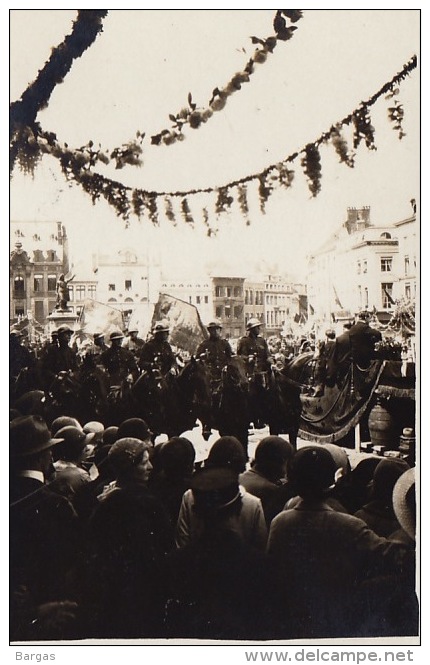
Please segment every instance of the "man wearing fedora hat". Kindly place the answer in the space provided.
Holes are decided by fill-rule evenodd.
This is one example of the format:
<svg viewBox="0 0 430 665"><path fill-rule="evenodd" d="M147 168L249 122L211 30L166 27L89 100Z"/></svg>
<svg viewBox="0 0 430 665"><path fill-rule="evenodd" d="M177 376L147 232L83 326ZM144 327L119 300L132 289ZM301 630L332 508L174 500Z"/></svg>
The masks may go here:
<svg viewBox="0 0 430 665"><path fill-rule="evenodd" d="M52 448L61 442L62 438L53 438L43 417L30 415L17 417L10 424L10 579L11 605L11 639L56 639L70 636L69 628L62 625L61 614L68 607L71 620L76 607L73 589L73 572L78 556L79 533L77 516L69 501L51 490L49 485L52 467Z"/></svg>
<svg viewBox="0 0 430 665"><path fill-rule="evenodd" d="M139 359L139 365L142 371L149 371L157 367L164 376L169 373L176 374L176 358L171 346L168 341L170 329L168 323L164 321L160 321L154 325L152 332L153 336L142 348Z"/></svg>
<svg viewBox="0 0 430 665"><path fill-rule="evenodd" d="M125 337L120 330L111 332L110 337L111 346L104 351L100 357L101 364L105 367L108 372L110 377L111 385L119 385L125 380L128 375L132 375L134 382L140 373L135 359L132 353L128 350L122 347L122 341Z"/></svg>

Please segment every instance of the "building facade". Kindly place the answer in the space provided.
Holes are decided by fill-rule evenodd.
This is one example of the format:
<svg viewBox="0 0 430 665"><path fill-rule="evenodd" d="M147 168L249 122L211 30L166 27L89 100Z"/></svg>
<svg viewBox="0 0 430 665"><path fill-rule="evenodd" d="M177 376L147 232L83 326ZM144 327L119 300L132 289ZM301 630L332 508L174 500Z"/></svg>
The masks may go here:
<svg viewBox="0 0 430 665"><path fill-rule="evenodd" d="M244 306L245 302L244 295L244 277L228 277L212 276L212 287L214 316L221 321L223 328L223 333L226 338L231 338L236 339L240 337L244 334L245 329Z"/></svg>
<svg viewBox="0 0 430 665"><path fill-rule="evenodd" d="M10 221L10 237L12 246L10 257L10 321L15 322L20 317L31 315L39 324L45 324L48 316L56 306L56 286L59 276L67 273L69 268L68 257L68 242L65 228L60 222L26 221Z"/></svg>
<svg viewBox="0 0 430 665"><path fill-rule="evenodd" d="M416 236L413 231L415 219L405 220L396 224L380 226L373 224L370 219L370 207L347 208L347 218L341 228L331 236L321 248L310 257L308 268L308 280L307 284L309 311L317 320L336 320L351 317L358 311L362 309L376 310L379 318L382 322L389 320L396 300L409 283L411 296L415 282L413 262L416 255ZM403 280L405 270L410 281ZM402 232L409 239L407 244L402 236ZM405 281L404 287L399 285Z"/></svg>

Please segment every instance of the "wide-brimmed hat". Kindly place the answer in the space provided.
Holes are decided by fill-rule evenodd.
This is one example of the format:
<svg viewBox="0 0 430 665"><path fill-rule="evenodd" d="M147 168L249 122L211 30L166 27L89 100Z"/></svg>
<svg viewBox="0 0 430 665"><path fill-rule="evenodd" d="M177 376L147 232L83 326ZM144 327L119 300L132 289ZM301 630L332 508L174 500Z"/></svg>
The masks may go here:
<svg viewBox="0 0 430 665"><path fill-rule="evenodd" d="M138 328L136 327L130 327L132 328L128 329L127 333L129 334L134 333L138 333Z"/></svg>
<svg viewBox="0 0 430 665"><path fill-rule="evenodd" d="M246 324L246 329L249 330L255 327L258 327L263 325L261 321L259 319L255 318L250 318Z"/></svg>
<svg viewBox="0 0 430 665"><path fill-rule="evenodd" d="M16 337L14 338L22 337L23 335L23 333L21 331L17 330L11 330L10 333L10 337Z"/></svg>
<svg viewBox="0 0 430 665"><path fill-rule="evenodd" d="M61 438L52 438L51 434L45 421L41 416L35 415L29 415L27 416L20 416L11 421L10 426L10 434L9 438L10 452L10 457L23 457L30 456L48 449L64 440Z"/></svg>
<svg viewBox="0 0 430 665"><path fill-rule="evenodd" d="M93 338L96 339L104 338L105 334L104 332L96 332L93 334Z"/></svg>
<svg viewBox="0 0 430 665"><path fill-rule="evenodd" d="M402 528L409 536L411 539L415 539L416 523L416 508L415 485L415 468L411 468L403 473L398 479L393 490L393 506L396 517Z"/></svg>

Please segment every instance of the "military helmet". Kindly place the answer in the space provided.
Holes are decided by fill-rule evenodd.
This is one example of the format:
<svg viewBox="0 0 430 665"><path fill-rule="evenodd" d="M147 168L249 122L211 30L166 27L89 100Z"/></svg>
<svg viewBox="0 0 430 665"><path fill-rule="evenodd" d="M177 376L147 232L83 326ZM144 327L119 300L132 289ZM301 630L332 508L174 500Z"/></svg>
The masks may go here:
<svg viewBox="0 0 430 665"><path fill-rule="evenodd" d="M214 320L210 322L206 325L207 329L213 328L217 328L222 329L222 325L220 321L218 320Z"/></svg>
<svg viewBox="0 0 430 665"><path fill-rule="evenodd" d="M164 321L160 321L155 324L153 328L153 332L154 334L160 332L169 332L170 330L168 323Z"/></svg>
<svg viewBox="0 0 430 665"><path fill-rule="evenodd" d="M255 327L261 326L263 325L261 321L259 319L255 318L250 318L247 323L246 325L246 329L249 330Z"/></svg>

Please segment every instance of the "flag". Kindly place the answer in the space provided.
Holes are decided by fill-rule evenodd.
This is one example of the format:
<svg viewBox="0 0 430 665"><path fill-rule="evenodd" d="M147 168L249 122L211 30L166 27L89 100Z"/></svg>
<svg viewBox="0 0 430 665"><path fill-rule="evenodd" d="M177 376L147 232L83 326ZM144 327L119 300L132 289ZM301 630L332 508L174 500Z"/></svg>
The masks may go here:
<svg viewBox="0 0 430 665"><path fill-rule="evenodd" d="M97 332L104 333L107 337L111 332L124 329L124 322L122 312L104 304L91 299L85 300L79 321L80 330L84 333L90 336Z"/></svg>
<svg viewBox="0 0 430 665"><path fill-rule="evenodd" d="M387 287L383 287L383 291L386 296L388 300L391 305L395 305L395 302L391 295L386 288Z"/></svg>
<svg viewBox="0 0 430 665"><path fill-rule="evenodd" d="M141 302L135 306L128 322L128 330L134 328L138 330L138 336L142 339L146 341L151 330L154 311L154 304L150 302Z"/></svg>
<svg viewBox="0 0 430 665"><path fill-rule="evenodd" d="M191 354L195 353L198 345L208 336L205 328L202 323L198 310L195 306L182 300L166 294L160 294L159 299L155 306L152 321L152 327L159 321L168 321L170 329L169 342L174 346Z"/></svg>
<svg viewBox="0 0 430 665"><path fill-rule="evenodd" d="M333 284L333 288L335 296L335 304L341 309L343 309L343 307L341 303L336 290Z"/></svg>

